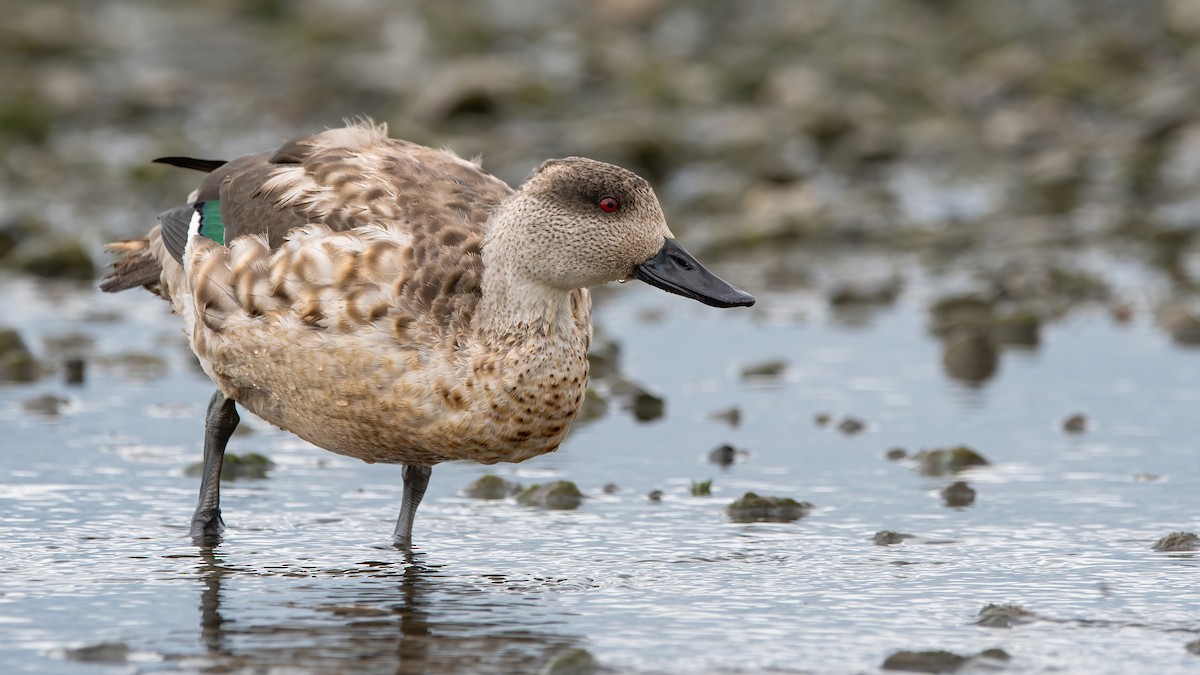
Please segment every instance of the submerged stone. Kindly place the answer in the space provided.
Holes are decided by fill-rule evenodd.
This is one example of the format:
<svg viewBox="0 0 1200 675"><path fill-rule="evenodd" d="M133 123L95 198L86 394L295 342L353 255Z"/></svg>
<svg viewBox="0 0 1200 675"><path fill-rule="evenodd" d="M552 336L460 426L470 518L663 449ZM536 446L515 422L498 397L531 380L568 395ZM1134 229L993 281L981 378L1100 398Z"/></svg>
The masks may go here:
<svg viewBox="0 0 1200 675"><path fill-rule="evenodd" d="M66 650L67 659L84 663L107 664L122 664L127 662L130 651L129 646L122 642L111 643L105 642L97 644Z"/></svg>
<svg viewBox="0 0 1200 675"><path fill-rule="evenodd" d="M556 655L541 669L539 675L591 675L600 671L599 664L593 655L584 648L573 648Z"/></svg>
<svg viewBox="0 0 1200 675"><path fill-rule="evenodd" d="M275 463L264 455L257 453L245 453L240 455L226 452L222 464L221 481L230 481L243 479L258 480L267 478L269 471L275 467ZM198 477L203 475L204 467L204 462L197 462L188 466L184 473L189 476Z"/></svg>
<svg viewBox="0 0 1200 675"><path fill-rule="evenodd" d="M980 626L1002 628L1010 628L1016 625L1031 623L1036 619L1036 614L1017 605L1003 605L989 604L979 611L975 624Z"/></svg>
<svg viewBox="0 0 1200 675"><path fill-rule="evenodd" d="M40 277L82 280L87 281L95 278L95 266L90 256L79 241L66 241L57 243L42 252L34 254L17 262L17 268L29 274Z"/></svg>
<svg viewBox="0 0 1200 675"><path fill-rule="evenodd" d="M819 413L814 416L814 424L819 427L825 427L829 425L832 421L832 416L826 413Z"/></svg>
<svg viewBox="0 0 1200 675"><path fill-rule="evenodd" d="M907 452L904 448L896 447L888 450L885 455L888 460L893 461L897 461L907 457Z"/></svg>
<svg viewBox="0 0 1200 675"><path fill-rule="evenodd" d="M957 330L947 337L943 343L942 361L944 370L950 377L970 383L980 383L994 376L999 364L999 352L993 339L984 330Z"/></svg>
<svg viewBox="0 0 1200 675"><path fill-rule="evenodd" d="M760 362L743 367L741 374L743 378L752 379L760 379L777 378L783 375L787 367L786 362L779 359Z"/></svg>
<svg viewBox="0 0 1200 675"><path fill-rule="evenodd" d="M942 490L940 494L946 506L951 507L964 507L972 505L976 498L976 491L965 482L961 481L957 481Z"/></svg>
<svg viewBox="0 0 1200 675"><path fill-rule="evenodd" d="M1152 546L1153 550L1169 552L1194 551L1200 550L1200 538L1195 533L1187 532L1173 532L1161 538Z"/></svg>
<svg viewBox="0 0 1200 675"><path fill-rule="evenodd" d="M990 464L983 456L967 446L958 446L953 448L926 450L920 451L914 457L922 474L933 476L938 476L956 473L970 467L977 466L985 466Z"/></svg>
<svg viewBox="0 0 1200 675"><path fill-rule="evenodd" d="M906 539L912 538L915 536L910 534L898 533L894 531L886 530L876 532L873 537L874 544L882 546L888 546L902 543Z"/></svg>
<svg viewBox="0 0 1200 675"><path fill-rule="evenodd" d="M648 493L647 496L648 501L655 503L658 503L662 501L663 491L655 489Z"/></svg>
<svg viewBox="0 0 1200 675"><path fill-rule="evenodd" d="M31 382L38 377L38 365L36 360L17 331L9 328L2 328L0 332L0 381Z"/></svg>
<svg viewBox="0 0 1200 675"><path fill-rule="evenodd" d="M714 412L709 415L710 419L718 421L724 422L735 428L739 426L742 418L741 409L735 406L727 409Z"/></svg>
<svg viewBox="0 0 1200 675"><path fill-rule="evenodd" d="M1185 645L1185 649L1189 652L1196 655L1200 656L1200 639L1197 639L1190 642Z"/></svg>
<svg viewBox="0 0 1200 675"><path fill-rule="evenodd" d="M636 420L640 422L648 422L662 417L665 412L665 401L660 397L654 395L644 390L640 390L633 395L630 401L630 407Z"/></svg>
<svg viewBox="0 0 1200 675"><path fill-rule="evenodd" d="M727 508L727 515L731 521L740 523L757 522L791 522L805 517L815 507L809 502L799 502L791 498L779 497L764 497L748 491L743 497L731 503Z"/></svg>
<svg viewBox="0 0 1200 675"><path fill-rule="evenodd" d="M690 490L692 497L706 497L711 496L711 491L713 480L711 479L704 481L692 481Z"/></svg>
<svg viewBox="0 0 1200 675"><path fill-rule="evenodd" d="M1062 426L1064 432L1074 434L1079 434L1087 431L1088 422L1086 417L1082 414L1077 413L1071 415L1064 419Z"/></svg>
<svg viewBox="0 0 1200 675"><path fill-rule="evenodd" d="M882 665L882 669L910 672L931 673L944 673L955 672L967 664L970 658L942 650L931 650L929 651L901 651L894 653L887 658Z"/></svg>
<svg viewBox="0 0 1200 675"><path fill-rule="evenodd" d="M517 502L524 506L535 507L550 510L572 510L578 507L582 502L583 496L575 484L569 481L557 481L550 483L532 485L521 492L517 497Z"/></svg>
<svg viewBox="0 0 1200 675"><path fill-rule="evenodd" d="M854 435L866 429L866 423L854 417L846 417L839 423L838 428L839 431L848 436Z"/></svg>
<svg viewBox="0 0 1200 675"><path fill-rule="evenodd" d="M486 474L469 484L464 490L464 495L469 498L489 500L504 499L516 495L521 491L522 487L519 483L508 481L496 475Z"/></svg>
<svg viewBox="0 0 1200 675"><path fill-rule="evenodd" d="M26 399L22 404L22 409L31 412L50 417L56 417L60 414L62 406L70 401L67 399L48 394Z"/></svg>
<svg viewBox="0 0 1200 675"><path fill-rule="evenodd" d="M735 461L737 454L737 450L731 445L727 444L723 444L710 452L707 459L712 463L725 467L731 466Z"/></svg>
<svg viewBox="0 0 1200 675"><path fill-rule="evenodd" d="M585 392L585 396L579 411L575 419L576 424L586 423L600 418L604 416L608 409L608 401L599 393L595 389L588 387Z"/></svg>

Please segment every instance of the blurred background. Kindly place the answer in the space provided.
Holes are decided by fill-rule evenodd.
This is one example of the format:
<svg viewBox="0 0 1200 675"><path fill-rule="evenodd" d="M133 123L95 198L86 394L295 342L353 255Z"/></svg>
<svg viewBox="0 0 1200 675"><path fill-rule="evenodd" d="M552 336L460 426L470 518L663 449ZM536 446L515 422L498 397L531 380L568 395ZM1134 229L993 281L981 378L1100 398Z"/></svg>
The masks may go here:
<svg viewBox="0 0 1200 675"><path fill-rule="evenodd" d="M1084 255L1095 250L1138 266L1163 286L1146 309L1176 306L1190 295L1200 152L1196 107L1200 4L1191 0L1074 2L1023 0L1001 3L940 0L693 2L663 0L390 2L366 0L161 2L126 0L2 0L0 111L0 261L7 268L90 277L89 267L106 264L99 242L143 232L156 213L188 190L196 177L147 163L163 153L231 158L362 114L389 125L397 136L483 158L486 168L515 184L544 158L579 153L628 166L653 181L676 232L700 255L753 261L756 288L804 288L847 303L891 298L869 272L825 270L829 252L870 250L886 257L916 254L925 272L940 278L960 272L971 290L1013 301L1010 311L1049 321L1079 301L1103 301L1124 317L1129 299L1113 297L1110 265ZM1171 314L1180 339L1197 339L1195 323ZM45 255L63 252L64 270Z"/></svg>
<svg viewBox="0 0 1200 675"><path fill-rule="evenodd" d="M1194 411L1200 399L1200 0L423 0L0 0L0 627L0 662L15 672L78 672L85 663L130 672L871 672L885 663L936 673L965 668L1102 673L1194 672L1199 647L1195 582L1200 472ZM142 235L197 184L198 174L149 163L164 154L228 159L361 116L388 124L393 136L457 151L514 185L546 158L580 154L630 167L653 183L674 233L708 267L759 297L754 309L720 312L632 283L595 292L597 334L587 406L561 451L516 466L439 465L417 521L415 563L385 546L399 497L399 471L326 454L246 414L230 451L258 462L223 490L227 543L200 553L187 540L207 383L165 304L142 292L100 295L94 283L110 260L103 242ZM472 498L470 485L488 471L516 483L576 480L584 501L568 512ZM734 507L747 492L802 500L781 523L744 523Z"/></svg>

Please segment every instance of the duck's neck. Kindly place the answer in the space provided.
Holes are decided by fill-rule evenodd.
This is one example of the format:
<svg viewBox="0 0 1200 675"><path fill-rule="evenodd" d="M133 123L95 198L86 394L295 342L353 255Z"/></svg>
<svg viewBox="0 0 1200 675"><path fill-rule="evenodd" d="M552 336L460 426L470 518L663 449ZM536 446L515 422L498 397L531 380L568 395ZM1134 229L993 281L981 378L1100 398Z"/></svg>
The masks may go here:
<svg viewBox="0 0 1200 675"><path fill-rule="evenodd" d="M503 253L494 246L485 246L483 253L484 271L481 285L482 297L476 312L476 326L482 335L500 339L515 335L561 335L573 327L573 318L569 291L548 286L521 273L521 265L512 263L520 258L510 257L521 253Z"/></svg>

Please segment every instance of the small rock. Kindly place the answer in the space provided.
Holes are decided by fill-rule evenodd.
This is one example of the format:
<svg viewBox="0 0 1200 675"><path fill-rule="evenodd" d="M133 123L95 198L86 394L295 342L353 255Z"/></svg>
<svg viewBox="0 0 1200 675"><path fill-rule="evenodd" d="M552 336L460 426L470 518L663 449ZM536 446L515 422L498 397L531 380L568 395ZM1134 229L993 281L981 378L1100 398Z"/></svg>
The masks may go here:
<svg viewBox="0 0 1200 675"><path fill-rule="evenodd" d="M553 657L541 670L539 675L591 675L600 671L599 663L586 649L578 648L572 648Z"/></svg>
<svg viewBox="0 0 1200 675"><path fill-rule="evenodd" d="M894 670L910 672L931 673L943 673L954 672L966 665L969 658L945 651L930 651L899 651L889 656L881 666L885 670Z"/></svg>
<svg viewBox="0 0 1200 675"><path fill-rule="evenodd" d="M1152 547L1153 550L1168 552L1195 551L1200 550L1200 538L1195 533L1187 532L1174 532L1159 539Z"/></svg>
<svg viewBox="0 0 1200 675"><path fill-rule="evenodd" d="M576 417L575 422L580 424L596 420L602 417L606 414L608 407L608 403L606 399L593 388L587 387L580 410Z"/></svg>
<svg viewBox="0 0 1200 675"><path fill-rule="evenodd" d="M946 338L943 344L942 364L945 371L950 377L970 383L980 383L992 377L998 368L999 360L999 352L996 345L990 336L982 330L963 329L956 331Z"/></svg>
<svg viewBox="0 0 1200 675"><path fill-rule="evenodd" d="M787 366L786 362L782 360L769 360L744 366L741 372L742 378L751 379L766 379L777 378L785 373Z"/></svg>
<svg viewBox="0 0 1200 675"><path fill-rule="evenodd" d="M727 409L714 412L709 415L710 419L724 422L735 428L739 426L742 418L741 409L735 406Z"/></svg>
<svg viewBox="0 0 1200 675"><path fill-rule="evenodd" d="M744 523L753 522L790 522L803 518L814 508L812 504L807 502L798 502L792 498L774 497L762 497L752 492L747 492L743 497L731 503L727 508L727 513L730 520L734 522Z"/></svg>
<svg viewBox="0 0 1200 675"><path fill-rule="evenodd" d="M113 643L106 642L97 644L66 650L66 657L71 660L85 663L108 664L121 664L127 662L130 651L128 645L122 642Z"/></svg>
<svg viewBox="0 0 1200 675"><path fill-rule="evenodd" d="M964 507L972 505L976 498L976 491L965 482L961 481L956 481L941 491L941 496L946 506L951 507Z"/></svg>
<svg viewBox="0 0 1200 675"><path fill-rule="evenodd" d="M602 492L605 494L615 494L620 490L619 486L614 483L606 483L602 488Z"/></svg>
<svg viewBox="0 0 1200 675"><path fill-rule="evenodd" d="M838 428L839 431L848 436L854 435L864 430L867 426L865 422L853 417L846 417L839 423Z"/></svg>
<svg viewBox="0 0 1200 675"><path fill-rule="evenodd" d="M51 417L56 417L60 414L62 405L67 404L70 400L48 394L35 397L23 401L22 406L23 410Z"/></svg>
<svg viewBox="0 0 1200 675"><path fill-rule="evenodd" d="M713 479L710 479L705 481L692 481L690 490L692 497L706 497L711 496Z"/></svg>
<svg viewBox="0 0 1200 675"><path fill-rule="evenodd" d="M661 503L663 495L663 490L653 490L647 494L647 498L650 502L655 503Z"/></svg>
<svg viewBox="0 0 1200 675"><path fill-rule="evenodd" d="M90 256L79 241L63 241L55 244L51 247L17 262L16 267L22 271L38 277L82 280L87 281L95 279L95 266Z"/></svg>
<svg viewBox="0 0 1200 675"><path fill-rule="evenodd" d="M1034 314L1029 313L1015 315L997 319L988 327L988 333L997 344L1014 347L1037 347L1040 343L1040 319Z"/></svg>
<svg viewBox="0 0 1200 675"><path fill-rule="evenodd" d="M1062 427L1064 432L1074 434L1079 434L1083 433L1087 430L1088 422L1087 418L1082 414L1077 413L1069 416L1063 420Z"/></svg>
<svg viewBox="0 0 1200 675"><path fill-rule="evenodd" d="M893 304L903 288L903 283L898 279L892 278L878 281L872 284L860 283L846 283L833 288L828 295L828 301L831 306L838 307L863 306L884 306Z"/></svg>
<svg viewBox="0 0 1200 675"><path fill-rule="evenodd" d="M1200 655L1200 639L1196 639L1189 642L1185 645L1185 649L1189 652L1196 655Z"/></svg>
<svg viewBox="0 0 1200 675"><path fill-rule="evenodd" d="M64 378L66 383L70 385L81 385L85 383L86 363L83 358L71 358L64 361Z"/></svg>
<svg viewBox="0 0 1200 675"><path fill-rule="evenodd" d="M517 497L517 502L524 506L535 507L550 510L574 510L582 503L583 496L575 484L569 481L556 481L551 483L533 485L521 492Z"/></svg>
<svg viewBox="0 0 1200 675"><path fill-rule="evenodd" d="M819 427L825 427L829 425L832 421L832 416L826 413L819 413L814 416L814 424Z"/></svg>
<svg viewBox="0 0 1200 675"><path fill-rule="evenodd" d="M731 466L735 462L737 451L732 445L724 444L711 451L708 456L708 460L713 463L725 467Z"/></svg>
<svg viewBox="0 0 1200 675"><path fill-rule="evenodd" d="M907 452L904 448L896 447L888 450L885 455L888 460L893 461L903 460L907 456Z"/></svg>
<svg viewBox="0 0 1200 675"><path fill-rule="evenodd" d="M36 360L17 331L9 328L2 328L0 332L0 381L25 382L32 382L38 377L38 365Z"/></svg>
<svg viewBox="0 0 1200 675"><path fill-rule="evenodd" d="M146 352L130 351L110 356L101 357L96 361L102 366L119 370L126 377L136 380L149 380L158 379L166 375L168 371L168 365L165 359L158 355Z"/></svg>
<svg viewBox="0 0 1200 675"><path fill-rule="evenodd" d="M616 341L597 337L593 342L587 355L589 363L589 377L594 380L602 380L617 374L619 370L620 346Z"/></svg>
<svg viewBox="0 0 1200 675"><path fill-rule="evenodd" d="M630 402L631 409L636 420L640 422L646 422L655 420L662 417L665 412L665 401L661 398L643 390L634 394Z"/></svg>
<svg viewBox="0 0 1200 675"><path fill-rule="evenodd" d="M519 483L508 481L496 475L487 474L477 479L464 488L464 496L475 499L492 500L504 499L518 494L522 488Z"/></svg>
<svg viewBox="0 0 1200 675"><path fill-rule="evenodd" d="M258 480L267 478L269 471L275 467L275 463L265 456L258 453L247 453L240 455L227 452L223 457L221 476L221 481L232 481L242 479ZM196 477L203 476L204 462L197 462L188 466L185 471L186 475Z"/></svg>
<svg viewBox="0 0 1200 675"><path fill-rule="evenodd" d="M980 626L1000 628L1010 628L1016 625L1032 623L1036 618L1035 614L1017 605L1003 605L989 604L979 611L975 624Z"/></svg>
<svg viewBox="0 0 1200 675"><path fill-rule="evenodd" d="M888 530L876 532L873 537L874 544L881 546L888 546L901 543L906 539L913 538L915 535L899 533Z"/></svg>
<svg viewBox="0 0 1200 675"><path fill-rule="evenodd" d="M914 457L922 474L933 476L938 476L955 473L974 466L986 466L990 463L977 452L965 446L958 446L953 448L928 450L919 451Z"/></svg>

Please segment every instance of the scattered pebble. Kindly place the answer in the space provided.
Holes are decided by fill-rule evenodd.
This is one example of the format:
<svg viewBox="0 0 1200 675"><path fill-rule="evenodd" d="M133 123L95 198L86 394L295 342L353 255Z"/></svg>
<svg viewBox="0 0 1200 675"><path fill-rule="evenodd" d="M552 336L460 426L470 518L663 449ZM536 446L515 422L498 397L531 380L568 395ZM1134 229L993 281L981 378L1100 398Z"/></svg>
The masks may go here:
<svg viewBox="0 0 1200 675"><path fill-rule="evenodd" d="M768 379L777 378L783 375L787 368L787 364L784 360L779 359L760 362L744 366L741 372L742 377L748 379Z"/></svg>
<svg viewBox="0 0 1200 675"><path fill-rule="evenodd" d="M606 399L593 388L588 387L585 392L585 396L579 411L575 419L576 423L580 424L596 420L602 417L607 413L608 407L608 403Z"/></svg>
<svg viewBox="0 0 1200 675"><path fill-rule="evenodd" d="M0 333L0 381L25 382L32 382L38 377L38 365L36 360L17 331L9 328L1 328Z"/></svg>
<svg viewBox="0 0 1200 675"><path fill-rule="evenodd" d="M595 657L584 648L572 648L556 655L539 671L539 675L591 675L602 671Z"/></svg>
<svg viewBox="0 0 1200 675"><path fill-rule="evenodd" d="M906 539L914 538L914 535L894 532L889 530L884 530L874 533L873 540L875 544L881 546L888 546L902 543Z"/></svg>
<svg viewBox="0 0 1200 675"><path fill-rule="evenodd" d="M690 490L692 497L706 497L711 496L713 479L710 479L705 481L692 481Z"/></svg>
<svg viewBox="0 0 1200 675"><path fill-rule="evenodd" d="M619 486L614 483L606 483L602 488L602 492L605 494L615 494L620 490Z"/></svg>
<svg viewBox="0 0 1200 675"><path fill-rule="evenodd" d="M976 491L965 482L961 481L957 481L942 490L940 494L946 506L951 507L964 507L972 505L976 498Z"/></svg>
<svg viewBox="0 0 1200 675"><path fill-rule="evenodd" d="M86 375L86 363L84 358L70 358L64 361L64 379L67 384L77 386L85 383Z"/></svg>
<svg viewBox="0 0 1200 675"><path fill-rule="evenodd" d="M70 401L67 399L49 394L46 394L25 400L22 404L22 409L26 411L35 413L50 417L56 417L60 415L62 406Z"/></svg>
<svg viewBox="0 0 1200 675"><path fill-rule="evenodd" d="M71 240L51 243L43 250L17 261L16 266L19 270L38 277L89 281L94 279L96 271L93 261L80 242Z"/></svg>
<svg viewBox="0 0 1200 675"><path fill-rule="evenodd" d="M805 517L814 507L810 502L798 502L794 499L781 497L763 497L748 491L743 497L731 503L727 508L727 513L730 520L734 522L744 523L753 522L791 522Z"/></svg>
<svg viewBox="0 0 1200 675"><path fill-rule="evenodd" d="M989 604L979 611L975 624L986 627L1001 628L1010 628L1017 625L1032 623L1036 618L1036 614L1017 605L1003 605Z"/></svg>
<svg viewBox="0 0 1200 675"><path fill-rule="evenodd" d="M896 447L888 450L885 455L888 460L893 461L898 461L906 458L908 454L906 449L900 447Z"/></svg>
<svg viewBox="0 0 1200 675"><path fill-rule="evenodd" d="M970 383L982 383L994 375L999 365L999 351L993 339L984 331L973 329L961 329L948 336L943 343L942 361L945 372L953 378Z"/></svg>
<svg viewBox="0 0 1200 675"><path fill-rule="evenodd" d="M642 390L634 394L630 401L630 407L636 420L640 422L646 422L655 420L661 418L665 412L665 400L644 390Z"/></svg>
<svg viewBox="0 0 1200 675"><path fill-rule="evenodd" d="M839 431L848 436L854 435L866 429L866 423L854 417L846 417L839 423L838 428Z"/></svg>
<svg viewBox="0 0 1200 675"><path fill-rule="evenodd" d="M514 496L522 490L522 486L518 483L506 480L493 474L485 474L474 481L464 488L463 495L469 498L488 500L498 500Z"/></svg>
<svg viewBox="0 0 1200 675"><path fill-rule="evenodd" d="M1200 538L1195 533L1187 532L1174 532L1159 539L1151 548L1157 551L1171 552L1194 551L1200 550Z"/></svg>
<svg viewBox="0 0 1200 675"><path fill-rule="evenodd" d="M885 660L881 667L885 670L891 670L926 673L944 673L955 672L967 664L970 659L966 657L946 651L936 650L928 651L900 651L892 654Z"/></svg>
<svg viewBox="0 0 1200 675"><path fill-rule="evenodd" d="M732 445L724 444L711 451L708 456L708 460L712 463L725 467L731 466L735 461L738 452Z"/></svg>
<svg viewBox="0 0 1200 675"><path fill-rule="evenodd" d="M275 463L264 455L257 453L245 453L241 455L226 452L222 463L221 480L226 481L245 479L255 480L266 479L270 470L275 467ZM186 475L194 477L202 476L204 469L203 461L190 464L185 471Z"/></svg>
<svg viewBox="0 0 1200 675"><path fill-rule="evenodd" d="M919 451L913 458L918 464L919 469L922 474L933 476L938 476L955 473L974 466L985 466L990 464L983 456L967 446L958 446L953 448L926 450Z"/></svg>
<svg viewBox="0 0 1200 675"><path fill-rule="evenodd" d="M97 644L66 650L66 657L71 660L85 663L106 664L121 664L126 663L131 650L128 645L122 642L112 643L105 642Z"/></svg>
<svg viewBox="0 0 1200 675"><path fill-rule="evenodd" d="M832 421L832 416L826 413L819 413L814 416L814 424L819 427L825 427L829 425Z"/></svg>
<svg viewBox="0 0 1200 675"><path fill-rule="evenodd" d="M650 502L657 503L661 502L663 497L663 490L653 490L647 494L647 498Z"/></svg>
<svg viewBox="0 0 1200 675"><path fill-rule="evenodd" d="M1083 433L1087 430L1088 422L1087 418L1083 414L1077 413L1069 416L1062 421L1062 428L1064 432L1072 434L1079 434Z"/></svg>
<svg viewBox="0 0 1200 675"><path fill-rule="evenodd" d="M709 415L710 419L718 421L724 422L735 428L740 425L742 418L742 411L736 406L730 408L714 412Z"/></svg>
<svg viewBox="0 0 1200 675"><path fill-rule="evenodd" d="M578 507L582 502L583 496L575 484L569 481L557 481L550 483L532 485L521 492L517 497L517 502L523 506L536 507L551 510L572 510Z"/></svg>

